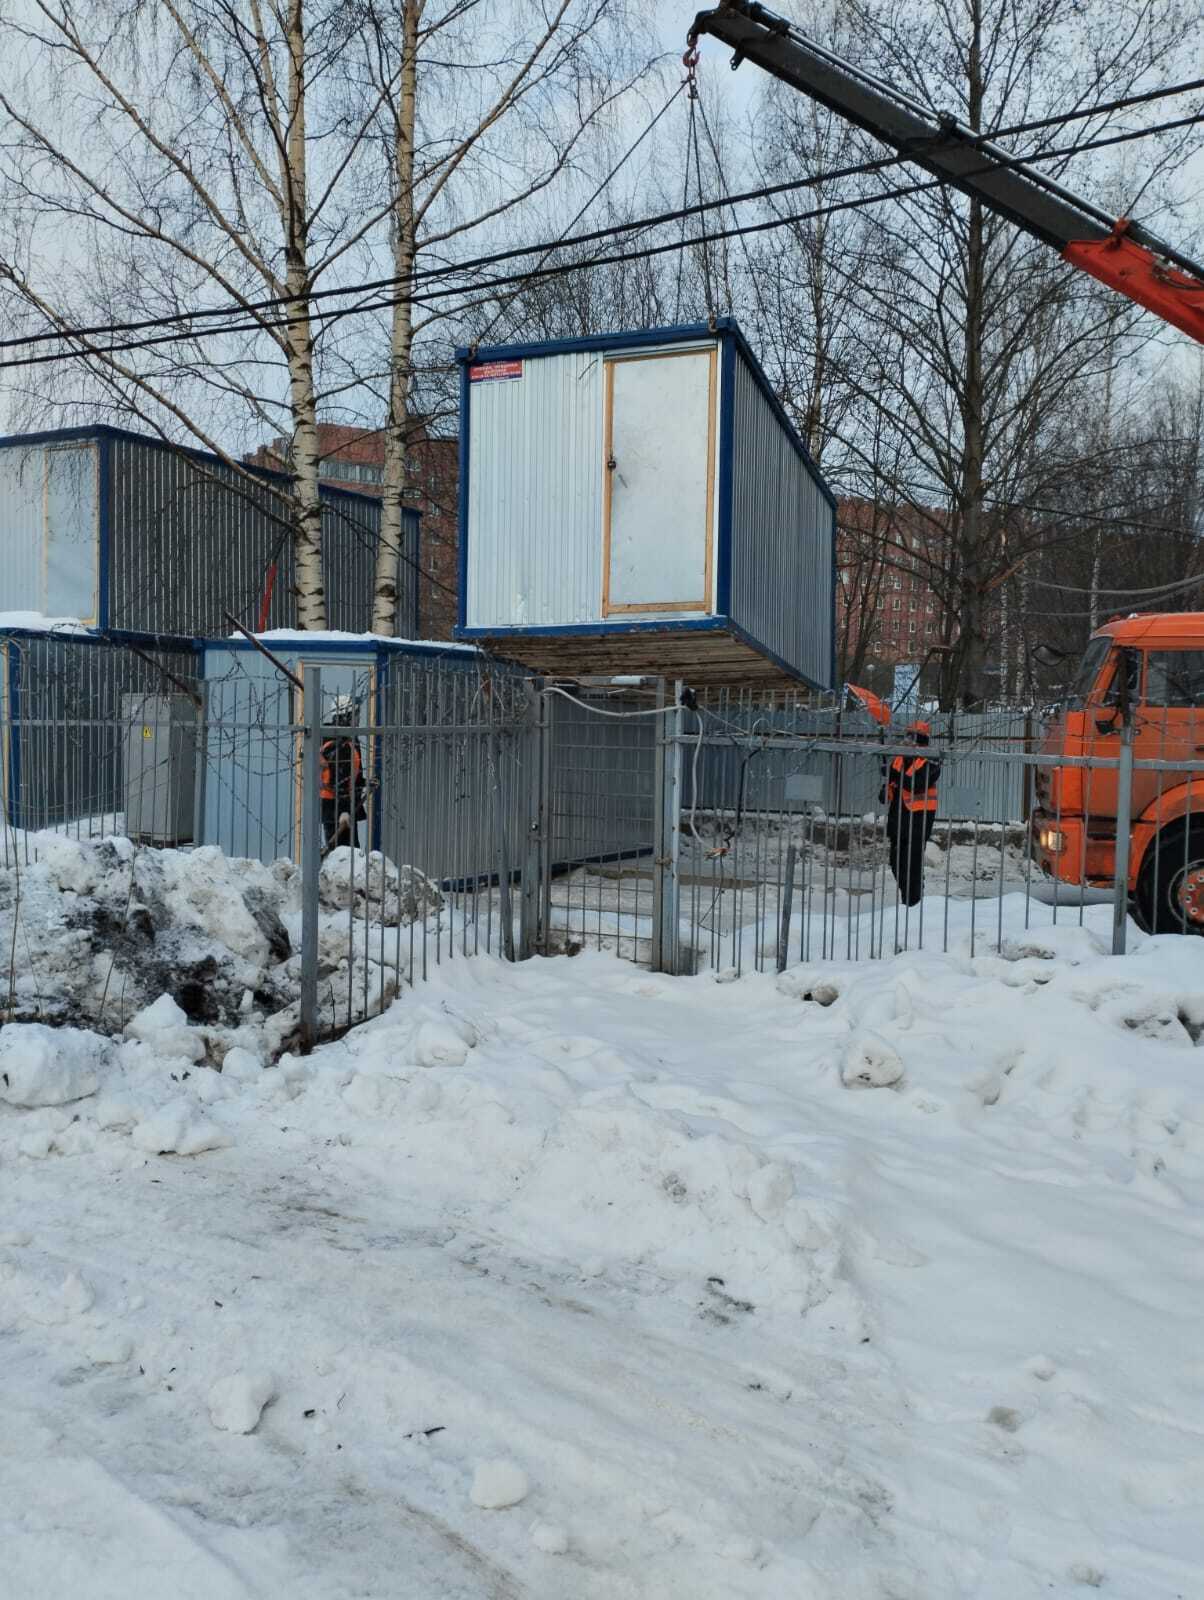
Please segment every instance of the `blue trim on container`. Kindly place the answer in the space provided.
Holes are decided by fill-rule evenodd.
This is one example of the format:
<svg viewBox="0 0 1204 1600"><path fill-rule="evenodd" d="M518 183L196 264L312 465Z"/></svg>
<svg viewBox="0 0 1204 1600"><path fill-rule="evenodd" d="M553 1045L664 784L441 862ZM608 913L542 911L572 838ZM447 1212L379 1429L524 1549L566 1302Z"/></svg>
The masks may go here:
<svg viewBox="0 0 1204 1600"><path fill-rule="evenodd" d="M457 348L455 358L461 365L498 360L529 359L558 354L604 352L714 339L717 333L737 332L735 320L726 317L716 319L714 327L706 323L683 324L643 330L621 331L605 335L593 335L516 344Z"/></svg>
<svg viewBox="0 0 1204 1600"><path fill-rule="evenodd" d="M456 636L467 624L468 522L469 443L470 433L470 385L468 377L467 352L461 365L460 376L457 525L458 533L457 565L458 569L457 591L457 615Z"/></svg>
<svg viewBox="0 0 1204 1600"><path fill-rule="evenodd" d="M719 404L720 414L718 508L718 534L716 611L730 616L731 604L732 548L732 521L735 433L734 406L736 343L728 338L721 344L720 359L721 363Z"/></svg>
<svg viewBox="0 0 1204 1600"><path fill-rule="evenodd" d="M98 467L97 485L98 507L98 569L97 624L100 629L108 630L112 617L111 589L112 570L110 496L112 489L112 440L102 438L97 441Z"/></svg>
<svg viewBox="0 0 1204 1600"><path fill-rule="evenodd" d="M230 462L217 454L106 424L97 424L70 428L0 436L0 449L32 447L41 445L103 440L129 442L181 456L209 465L218 465L230 470ZM289 474L233 458L234 467L268 482L288 483L292 481ZM381 506L381 496L364 494L324 483L319 485L321 495L345 498L363 504Z"/></svg>
<svg viewBox="0 0 1204 1600"><path fill-rule="evenodd" d="M88 629L83 625L79 628L33 628L0 626L0 638L36 639L87 645L119 647L126 643L165 650L198 653L205 641L191 637L121 629Z"/></svg>

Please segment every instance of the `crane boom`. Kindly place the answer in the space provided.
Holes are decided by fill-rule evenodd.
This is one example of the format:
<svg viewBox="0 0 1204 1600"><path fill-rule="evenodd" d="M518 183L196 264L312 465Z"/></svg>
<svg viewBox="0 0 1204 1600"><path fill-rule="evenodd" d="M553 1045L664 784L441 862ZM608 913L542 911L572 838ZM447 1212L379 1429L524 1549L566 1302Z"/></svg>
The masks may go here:
<svg viewBox="0 0 1204 1600"><path fill-rule="evenodd" d="M704 33L728 44L734 52L733 69L746 59L862 128L941 181L974 198L1056 250L1070 263L1204 344L1204 269L1133 221L1110 216L946 113L939 114L802 35L794 26L754 0L722 0L718 7L698 13L689 34L691 45Z"/></svg>

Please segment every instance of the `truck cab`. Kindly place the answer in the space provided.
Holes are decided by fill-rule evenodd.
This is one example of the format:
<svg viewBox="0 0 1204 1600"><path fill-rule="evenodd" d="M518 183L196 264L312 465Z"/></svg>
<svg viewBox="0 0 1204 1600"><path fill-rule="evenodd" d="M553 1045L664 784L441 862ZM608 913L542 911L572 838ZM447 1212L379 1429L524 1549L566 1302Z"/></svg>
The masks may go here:
<svg viewBox="0 0 1204 1600"><path fill-rule="evenodd" d="M1093 763L1118 761L1126 719L1132 719L1133 767L1128 885L1139 918L1151 932L1204 932L1204 612L1134 616L1111 622L1091 637L1068 695L1043 730L1040 753L1051 760L1035 769L1035 806L1030 821L1034 857L1047 876L1067 885L1113 886L1116 866L1118 775L1116 766L1096 767ZM1202 763L1200 772L1183 770L1186 763Z"/></svg>

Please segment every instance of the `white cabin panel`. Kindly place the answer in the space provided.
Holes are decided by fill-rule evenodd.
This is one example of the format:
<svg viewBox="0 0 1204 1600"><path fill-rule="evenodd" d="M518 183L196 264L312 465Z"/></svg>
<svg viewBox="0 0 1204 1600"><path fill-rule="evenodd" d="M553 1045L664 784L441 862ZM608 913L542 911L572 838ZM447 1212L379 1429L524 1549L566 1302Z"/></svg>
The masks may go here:
<svg viewBox="0 0 1204 1600"><path fill-rule="evenodd" d="M469 406L466 624L471 628L560 626L601 620L602 432L603 359L594 352L569 352L483 365L485 372L469 366Z"/></svg>
<svg viewBox="0 0 1204 1600"><path fill-rule="evenodd" d="M604 405L603 617L632 614L708 614L713 608L713 553L715 512L717 352L713 348L611 358L606 363Z"/></svg>
<svg viewBox="0 0 1204 1600"><path fill-rule="evenodd" d="M82 622L94 622L98 619L99 545L98 496L98 461L95 446L88 443L50 446L45 451L45 613L52 616L78 617Z"/></svg>

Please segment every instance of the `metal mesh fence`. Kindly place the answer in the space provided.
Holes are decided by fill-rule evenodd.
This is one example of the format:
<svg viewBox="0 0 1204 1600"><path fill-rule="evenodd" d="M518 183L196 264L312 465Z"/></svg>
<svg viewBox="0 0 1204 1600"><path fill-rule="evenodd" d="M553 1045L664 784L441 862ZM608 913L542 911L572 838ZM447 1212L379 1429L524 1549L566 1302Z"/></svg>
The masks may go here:
<svg viewBox="0 0 1204 1600"><path fill-rule="evenodd" d="M28 859L30 834L48 830L83 839L132 832L161 844L189 843L194 837L197 742L202 724L203 686L196 674L196 657L185 642L148 640L114 651L88 637L46 635L0 636L0 794L3 816L0 862L8 866L18 850Z"/></svg>
<svg viewBox="0 0 1204 1600"><path fill-rule="evenodd" d="M197 652L187 641L0 635L0 867L28 864L51 838L127 834L146 847L218 845L227 855L297 863L318 853L323 1026L328 1029L371 1014L443 961L488 951L508 957L599 949L666 971L766 969L798 961L874 959L911 948L979 955L1031 930L1084 925L1121 948L1128 908L1152 931L1204 931L1204 737L1195 692L1153 653L1126 707L1066 708L1044 726L1024 709L933 718L927 747L840 705L811 696L719 691L675 704L672 686L655 680L548 685L479 656L333 659L322 667L320 695L309 704L294 673L250 650ZM351 738L364 780L347 833L335 838L325 787L329 748ZM902 793L918 757L934 771L930 791L916 810Z"/></svg>

